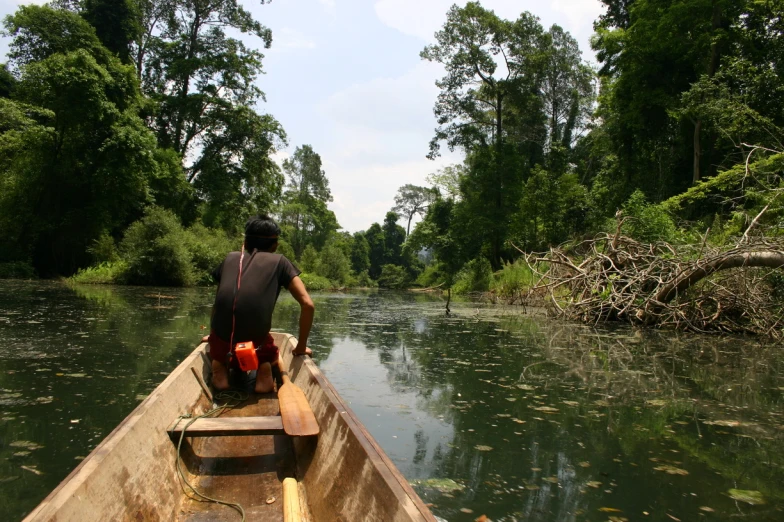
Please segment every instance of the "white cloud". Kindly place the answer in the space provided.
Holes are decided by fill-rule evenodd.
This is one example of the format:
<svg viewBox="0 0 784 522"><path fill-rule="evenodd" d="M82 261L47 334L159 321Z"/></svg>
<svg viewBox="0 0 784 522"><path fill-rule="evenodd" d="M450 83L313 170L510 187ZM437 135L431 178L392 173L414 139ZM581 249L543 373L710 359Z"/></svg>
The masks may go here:
<svg viewBox="0 0 784 522"><path fill-rule="evenodd" d="M341 225L351 232L368 228L371 223L381 221L394 204L394 197L399 187L407 183L425 185L426 176L442 167L462 160L462 154L444 151L444 156L433 161L427 159L428 145L436 125L432 110L438 91L433 82L444 73L440 65L417 61L410 70L398 77L378 78L355 84L330 96L319 105L318 118L329 123L328 130L315 146L320 152L334 199L330 207L336 214Z"/></svg>
<svg viewBox="0 0 784 522"><path fill-rule="evenodd" d="M348 168L340 162L327 161L324 166L330 181L330 185L334 200L329 206L335 212L341 227L351 232L366 230L373 222L382 223L386 214L394 205L394 197L400 187L407 183L425 186L425 179L427 175L447 165L460 161L457 155L450 154L435 161L425 159L361 165Z"/></svg>
<svg viewBox="0 0 784 522"><path fill-rule="evenodd" d="M269 52L273 52L278 50L299 49L312 49L316 47L316 43L308 38L304 33L287 27L283 27L276 30L274 34L274 43L272 48Z"/></svg>

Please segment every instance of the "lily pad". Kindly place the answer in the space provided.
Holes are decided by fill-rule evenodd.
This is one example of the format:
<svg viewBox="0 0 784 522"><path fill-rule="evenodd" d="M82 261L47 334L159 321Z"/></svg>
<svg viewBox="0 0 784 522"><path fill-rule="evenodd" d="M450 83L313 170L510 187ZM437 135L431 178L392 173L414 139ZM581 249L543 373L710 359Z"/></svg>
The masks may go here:
<svg viewBox="0 0 784 522"><path fill-rule="evenodd" d="M753 490L748 490L730 489L728 492L729 496L734 500L744 502L753 505L758 505L765 504L764 498L761 492Z"/></svg>

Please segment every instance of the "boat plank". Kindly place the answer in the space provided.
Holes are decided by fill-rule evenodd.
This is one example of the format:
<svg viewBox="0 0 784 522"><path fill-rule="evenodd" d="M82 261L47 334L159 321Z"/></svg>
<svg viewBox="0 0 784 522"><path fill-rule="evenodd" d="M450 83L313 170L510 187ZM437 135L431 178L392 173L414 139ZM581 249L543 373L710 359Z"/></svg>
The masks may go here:
<svg viewBox="0 0 784 522"><path fill-rule="evenodd" d="M182 431L187 424L186 437L234 436L265 435L275 435L283 432L282 418L278 416L255 416L253 417L233 417L201 418L188 425L189 419L179 419L167 430L172 440L178 440Z"/></svg>

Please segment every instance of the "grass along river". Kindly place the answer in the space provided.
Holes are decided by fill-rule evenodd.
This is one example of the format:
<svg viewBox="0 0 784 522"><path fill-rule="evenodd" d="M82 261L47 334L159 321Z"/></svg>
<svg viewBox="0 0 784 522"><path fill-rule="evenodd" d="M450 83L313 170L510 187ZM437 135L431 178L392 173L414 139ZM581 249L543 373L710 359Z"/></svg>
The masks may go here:
<svg viewBox="0 0 784 522"><path fill-rule="evenodd" d="M710 337L624 328L598 329L520 315L519 310L458 301L450 318L444 315L442 299L434 296L383 292L364 294L315 294L316 320L311 342L316 362L436 515L451 522L472 521L483 515L494 521L737 520L784 520L784 349L747 339ZM0 520L19 520L47 495L195 346L207 325L214 290L116 287L71 287L51 282L0 281ZM298 306L284 291L275 314L275 329L296 333Z"/></svg>

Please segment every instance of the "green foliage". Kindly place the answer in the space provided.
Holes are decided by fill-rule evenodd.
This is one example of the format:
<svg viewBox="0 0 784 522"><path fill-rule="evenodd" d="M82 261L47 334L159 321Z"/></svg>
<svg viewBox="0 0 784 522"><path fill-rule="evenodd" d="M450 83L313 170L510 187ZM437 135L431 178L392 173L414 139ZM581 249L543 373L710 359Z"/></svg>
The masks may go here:
<svg viewBox="0 0 784 522"><path fill-rule="evenodd" d="M429 288L444 282L447 278L442 265L438 262L434 262L426 267L416 279L415 284L424 288Z"/></svg>
<svg viewBox="0 0 784 522"><path fill-rule="evenodd" d="M358 232L353 235L353 240L351 244L350 258L352 270L356 273L368 272L370 265L370 247L365 234Z"/></svg>
<svg viewBox="0 0 784 522"><path fill-rule="evenodd" d="M282 190L283 177L270 155L285 142L285 134L279 123L270 115L257 113L254 108L263 95L255 83L262 70L262 49L271 46L272 32L262 25L236 0L218 0L210 2L190 2L183 0L160 2L140 0L138 4L142 23L146 30L138 34L133 58L145 92L154 104L150 117L161 148L172 149L180 156L187 181L192 184L206 203L204 213L206 225L237 232L249 215L269 211ZM255 36L256 42L250 45L244 42ZM228 35L246 34L242 40Z"/></svg>
<svg viewBox="0 0 784 522"><path fill-rule="evenodd" d="M308 245L302 254L299 259L299 267L305 272L316 274L319 271L320 261L318 253L312 245Z"/></svg>
<svg viewBox="0 0 784 522"><path fill-rule="evenodd" d="M101 262L96 265L81 269L75 274L69 278L69 282L80 284L123 284L127 279L128 263L122 260L108 261Z"/></svg>
<svg viewBox="0 0 784 522"><path fill-rule="evenodd" d="M289 243L283 239L279 239L277 248L276 253L280 254L284 256L288 259L293 262L296 260L296 257L293 249Z"/></svg>
<svg viewBox="0 0 784 522"><path fill-rule="evenodd" d="M427 207L434 196L434 190L429 188L416 186L411 184L406 184L398 189L398 193L395 197L395 206L392 210L407 220L406 237L409 235L411 221L415 215L423 215L426 211Z"/></svg>
<svg viewBox="0 0 784 522"><path fill-rule="evenodd" d="M537 278L525 261L518 260L513 263L507 262L502 269L494 274L490 289L499 296L504 297L510 297L518 294L522 291L533 286L537 282Z"/></svg>
<svg viewBox="0 0 784 522"><path fill-rule="evenodd" d="M379 284L371 278L366 270L357 274L350 279L350 286L354 287L363 288L376 288Z"/></svg>
<svg viewBox="0 0 784 522"><path fill-rule="evenodd" d="M100 235L87 250L92 256L93 262L97 264L114 262L119 260L119 256L117 250L117 246L114 239L107 231L103 231Z"/></svg>
<svg viewBox="0 0 784 522"><path fill-rule="evenodd" d="M638 241L652 243L658 241L664 241L673 242L676 238L676 227L672 219L662 206L648 203L643 193L638 190L632 194L623 207L623 212L626 219L623 226L623 232Z"/></svg>
<svg viewBox="0 0 784 522"><path fill-rule="evenodd" d="M82 6L82 16L95 28L97 37L108 50L119 57L125 63L131 63L131 43L140 38L143 29L141 25L141 14L137 0L84 0Z"/></svg>
<svg viewBox="0 0 784 522"><path fill-rule="evenodd" d="M187 286L197 282L192 265L192 255L187 246L188 236L175 215L169 210L152 207L147 212L144 218L132 224L128 229L120 245L123 258L128 264L126 279L129 284L142 285Z"/></svg>
<svg viewBox="0 0 784 522"><path fill-rule="evenodd" d="M288 179L281 214L281 225L284 234L289 240L297 257L300 257L307 246L312 245L317 249L321 249L329 237L335 233L339 227L334 213L325 206L332 198L325 173L322 169L321 158L309 144L296 148L294 154L283 162L283 169Z"/></svg>
<svg viewBox="0 0 784 522"><path fill-rule="evenodd" d="M408 275L404 267L391 264L384 264L381 270L381 273L377 281L379 287L390 289L401 289L406 287L409 282Z"/></svg>
<svg viewBox="0 0 784 522"><path fill-rule="evenodd" d="M328 290L334 288L333 283L328 279L322 276L316 274L304 272L299 276L309 291L317 291Z"/></svg>
<svg viewBox="0 0 784 522"><path fill-rule="evenodd" d="M455 294L464 294L474 292L485 292L490 290L493 279L493 274L491 266L488 260L482 257L470 261L460 270L455 279L452 289Z"/></svg>
<svg viewBox="0 0 784 522"><path fill-rule="evenodd" d="M25 65L17 91L18 103L3 99L0 117L7 117L0 145L3 150L0 160L1 183L7 188L0 196L1 227L9 226L11 243L27 246L37 269L43 275L70 273L91 262L87 250L103 231L116 232L140 215L149 195L147 181L148 173L156 171L157 165L150 151L155 149L155 138L134 111L139 95L133 70L112 57L101 64L86 50L77 50L66 54L54 54L42 60Z"/></svg>
<svg viewBox="0 0 784 522"><path fill-rule="evenodd" d="M30 279L35 278L35 271L33 267L29 262L21 261L13 261L11 262L0 262L0 279Z"/></svg>
<svg viewBox="0 0 784 522"><path fill-rule="evenodd" d="M9 15L4 21L5 35L12 38L9 55L10 63L19 68L29 64L40 62L56 54L67 54L80 49L86 51L104 65L110 58L110 54L103 46L97 36L94 28L77 13L48 6L26 5L19 7L13 15Z"/></svg>
<svg viewBox="0 0 784 522"><path fill-rule="evenodd" d="M341 287L346 285L349 281L351 270L350 261L344 252L335 242L331 242L320 252L318 265L316 271L317 274L326 278L333 282L336 286Z"/></svg>
<svg viewBox="0 0 784 522"><path fill-rule="evenodd" d="M212 283L212 272L224 259L227 253L233 250L239 250L240 238L229 238L223 230L210 229L198 223L184 231L183 237L185 247L190 254L195 281L200 284L207 284Z"/></svg>

